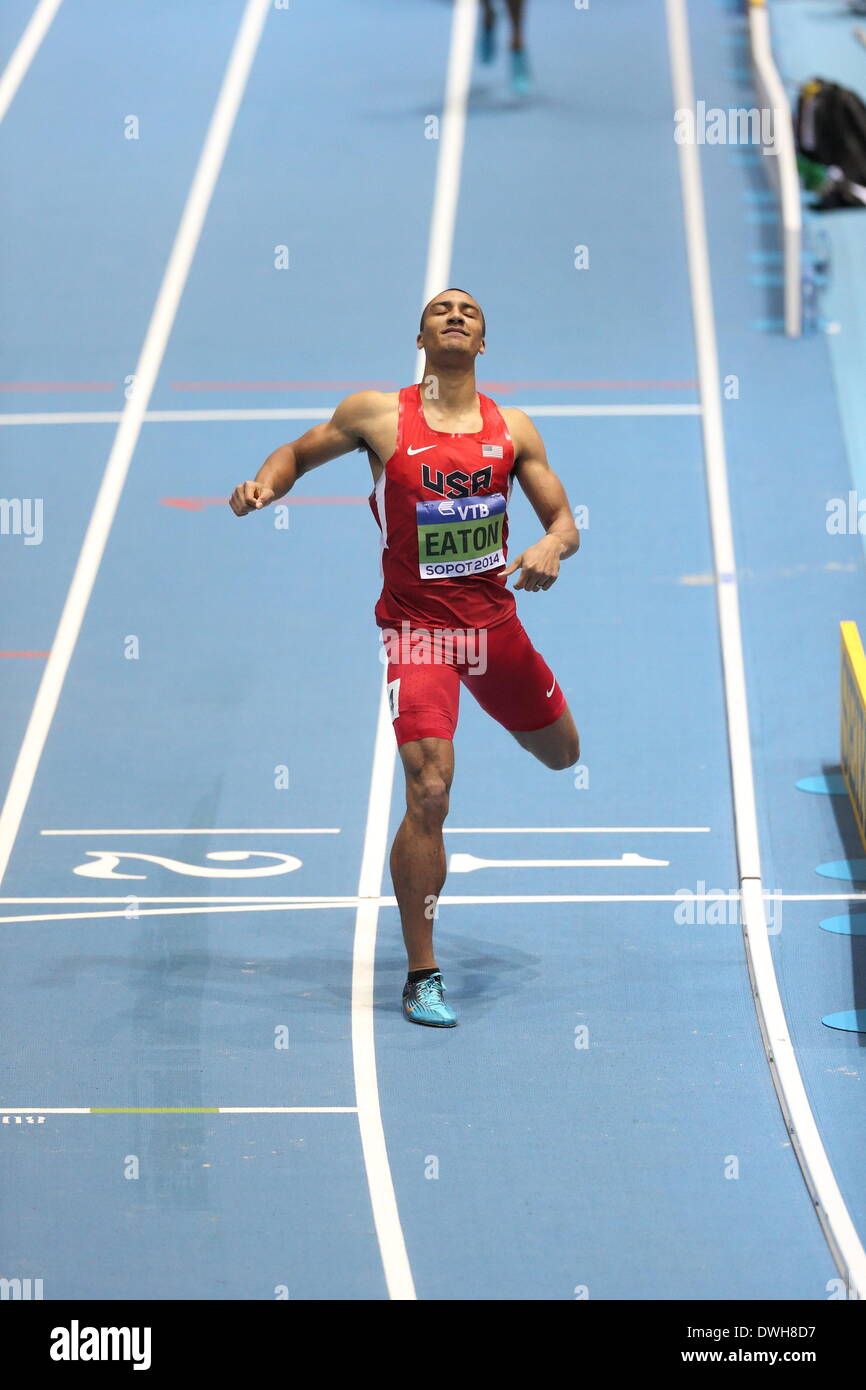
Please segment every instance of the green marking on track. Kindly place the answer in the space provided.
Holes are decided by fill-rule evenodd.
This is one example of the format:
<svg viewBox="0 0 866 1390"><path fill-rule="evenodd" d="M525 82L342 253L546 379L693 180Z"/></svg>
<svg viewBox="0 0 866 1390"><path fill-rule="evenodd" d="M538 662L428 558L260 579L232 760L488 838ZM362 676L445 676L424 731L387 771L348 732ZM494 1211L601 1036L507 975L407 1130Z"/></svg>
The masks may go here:
<svg viewBox="0 0 866 1390"><path fill-rule="evenodd" d="M92 1107L89 1113L96 1114L191 1114L195 1113L220 1114L219 1107Z"/></svg>

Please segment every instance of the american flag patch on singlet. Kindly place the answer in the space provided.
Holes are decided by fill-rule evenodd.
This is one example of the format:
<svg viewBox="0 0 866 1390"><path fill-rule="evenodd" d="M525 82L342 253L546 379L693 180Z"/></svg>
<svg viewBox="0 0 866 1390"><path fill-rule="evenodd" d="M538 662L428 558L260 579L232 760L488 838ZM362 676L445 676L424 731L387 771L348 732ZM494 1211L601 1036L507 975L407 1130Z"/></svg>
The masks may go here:
<svg viewBox="0 0 866 1390"><path fill-rule="evenodd" d="M482 443L482 457L503 458L503 447L500 445Z"/></svg>

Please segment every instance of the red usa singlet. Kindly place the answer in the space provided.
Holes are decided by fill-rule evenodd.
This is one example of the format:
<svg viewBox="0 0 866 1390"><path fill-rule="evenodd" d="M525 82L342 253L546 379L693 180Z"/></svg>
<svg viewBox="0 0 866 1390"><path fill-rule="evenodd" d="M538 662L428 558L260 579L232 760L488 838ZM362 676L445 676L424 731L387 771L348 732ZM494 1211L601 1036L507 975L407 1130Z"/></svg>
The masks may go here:
<svg viewBox="0 0 866 1390"><path fill-rule="evenodd" d="M382 592L374 610L379 627L399 627L405 620L417 627L479 628L496 626L515 613L515 601L504 574L507 556L507 504L511 493L514 447L504 419L494 401L478 393L483 426L476 432L459 434L434 430L426 423L419 384L400 389L396 445L369 499L381 533Z"/></svg>

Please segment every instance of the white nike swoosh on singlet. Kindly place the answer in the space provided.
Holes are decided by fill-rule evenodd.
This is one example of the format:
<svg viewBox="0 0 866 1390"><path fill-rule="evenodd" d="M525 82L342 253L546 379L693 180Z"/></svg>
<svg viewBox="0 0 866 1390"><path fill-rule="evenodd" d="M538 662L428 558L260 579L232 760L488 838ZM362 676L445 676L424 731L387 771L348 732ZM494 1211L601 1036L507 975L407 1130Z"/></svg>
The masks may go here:
<svg viewBox="0 0 866 1390"><path fill-rule="evenodd" d="M423 446L420 448L414 448L410 446L407 449L407 455L413 455L437 447L435 444L430 446Z"/></svg>
<svg viewBox="0 0 866 1390"><path fill-rule="evenodd" d="M556 685L555 679L549 691L546 692L546 696L549 698L552 694L554 690Z"/></svg>

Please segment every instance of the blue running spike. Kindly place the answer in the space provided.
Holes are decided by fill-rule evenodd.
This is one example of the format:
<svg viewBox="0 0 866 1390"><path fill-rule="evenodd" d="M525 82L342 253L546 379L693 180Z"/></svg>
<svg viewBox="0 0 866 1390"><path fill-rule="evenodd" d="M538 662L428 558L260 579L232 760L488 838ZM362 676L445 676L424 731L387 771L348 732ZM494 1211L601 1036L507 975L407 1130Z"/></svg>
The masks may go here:
<svg viewBox="0 0 866 1390"><path fill-rule="evenodd" d="M435 1027L455 1027L458 1021L455 1013L445 1001L445 989L440 971L436 971L433 975L414 983L407 982L403 989L402 1011L405 1018L410 1022Z"/></svg>
<svg viewBox="0 0 866 1390"><path fill-rule="evenodd" d="M521 50L511 50L511 88L514 93L521 96L529 95L532 90L532 82L525 53Z"/></svg>
<svg viewBox="0 0 866 1390"><path fill-rule="evenodd" d="M489 65L494 59L496 50L495 33L495 21L487 25L483 24L480 29L479 44L479 56L482 64Z"/></svg>

